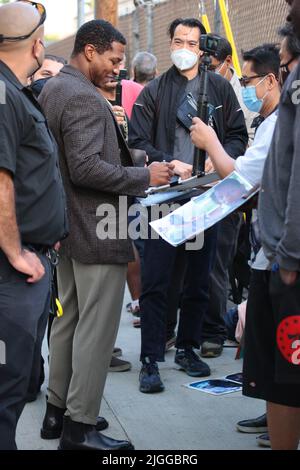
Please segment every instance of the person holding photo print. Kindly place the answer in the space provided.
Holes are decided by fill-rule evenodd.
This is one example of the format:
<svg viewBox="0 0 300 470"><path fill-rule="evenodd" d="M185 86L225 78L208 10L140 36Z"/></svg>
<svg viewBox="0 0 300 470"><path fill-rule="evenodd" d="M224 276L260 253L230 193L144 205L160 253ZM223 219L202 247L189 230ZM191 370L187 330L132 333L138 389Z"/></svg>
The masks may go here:
<svg viewBox="0 0 300 470"><path fill-rule="evenodd" d="M299 173L297 156L299 143L299 133L297 129L299 121L299 101L295 92L294 83L300 76L300 65L296 68L283 88L279 110L272 113L278 105L279 88L271 74L266 73L267 60L252 60L249 65L246 54L242 81L250 86L250 91L245 93L245 99L252 109L256 108L264 119L256 134L253 147L233 165L211 132L199 120L195 120L194 125L191 130L193 142L208 151L218 172L224 177L234 168L238 171L246 171L245 177L253 183L262 182L259 204L259 215L260 234L263 250L260 250L254 263L247 307L243 393L247 396L267 400L267 422L272 448L278 450L288 450L297 449L300 436L300 394L299 343L296 338L300 337L299 288L300 253L298 249L300 237L298 219L299 221L299 192L296 177ZM286 0L291 6L290 18L300 38L300 2L295 0ZM259 75L265 75L265 79L262 83ZM275 131L275 123L278 117L278 121ZM254 158L246 160L252 154ZM251 72L251 79L247 72Z"/></svg>

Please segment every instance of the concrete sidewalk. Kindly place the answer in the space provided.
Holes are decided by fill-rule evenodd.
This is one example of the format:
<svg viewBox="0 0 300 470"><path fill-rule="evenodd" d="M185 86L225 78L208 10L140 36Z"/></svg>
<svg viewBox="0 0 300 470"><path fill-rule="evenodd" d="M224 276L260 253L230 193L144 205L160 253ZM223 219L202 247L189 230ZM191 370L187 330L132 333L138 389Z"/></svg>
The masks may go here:
<svg viewBox="0 0 300 470"><path fill-rule="evenodd" d="M129 301L127 293L124 306L117 344L123 351L123 358L132 361L132 371L120 373L109 373L100 415L106 417L110 424L106 434L118 439L130 439L134 444L136 449L155 450L257 450L255 435L238 433L235 429L235 423L239 420L258 416L265 411L264 402L246 398L239 392L217 397L194 390L188 389L182 385L198 380L187 376L184 372L178 371L174 362L175 348L166 354L166 362L160 365L161 375L166 388L163 393L150 395L140 393L138 389L140 334L140 330L132 327L132 315L126 312L125 305ZM17 441L19 449L34 450L57 450L58 441L45 441L40 439L39 432L45 409L45 397L46 389L44 384L42 392L37 401L26 406L18 426ZM221 358L207 360L212 370L212 378L219 378L231 373L241 372L242 360L234 361L236 349L225 348ZM46 345L43 357L47 357Z"/></svg>

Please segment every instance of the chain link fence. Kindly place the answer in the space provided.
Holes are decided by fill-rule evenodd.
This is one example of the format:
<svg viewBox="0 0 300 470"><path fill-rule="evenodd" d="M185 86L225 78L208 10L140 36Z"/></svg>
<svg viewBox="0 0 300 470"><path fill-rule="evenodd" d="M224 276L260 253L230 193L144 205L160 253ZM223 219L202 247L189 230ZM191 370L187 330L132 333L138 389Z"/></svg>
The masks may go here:
<svg viewBox="0 0 300 470"><path fill-rule="evenodd" d="M288 11L287 3L283 0L227 0L229 16L238 52L240 56L241 49L246 50L266 42L278 42L279 38L277 34L278 28L285 23ZM153 9L153 52L158 57L159 73L164 72L171 65L167 30L170 23L177 17L199 17L200 13L199 0L166 0L156 5ZM147 25L146 8L139 7L136 14L132 13L120 17L118 26L128 41L127 54L127 64L131 63L135 52L137 39L134 35L139 34L139 50L147 50ZM46 51L69 58L74 42L74 35L48 47ZM205 0L205 6L212 31L214 27L214 0ZM224 35L224 31L220 33Z"/></svg>
<svg viewBox="0 0 300 470"><path fill-rule="evenodd" d="M277 34L278 28L283 25L287 16L288 8L284 0L228 0L228 12L238 52L240 54L241 49L246 50L256 46L265 42L278 42L279 38ZM163 73L170 65L170 59L169 46L167 34L168 25L177 17L199 17L200 9L198 0L169 0L155 6L153 10L153 52L158 57L159 71ZM127 57L129 64L134 56L134 42L133 38L134 26L134 15L130 14L120 18L119 23L119 28L128 40ZM146 9L139 7L138 12L139 46L139 50L146 50L147 46L147 26ZM214 27L214 0L205 0L205 5L212 32ZM220 31L223 36L225 31Z"/></svg>

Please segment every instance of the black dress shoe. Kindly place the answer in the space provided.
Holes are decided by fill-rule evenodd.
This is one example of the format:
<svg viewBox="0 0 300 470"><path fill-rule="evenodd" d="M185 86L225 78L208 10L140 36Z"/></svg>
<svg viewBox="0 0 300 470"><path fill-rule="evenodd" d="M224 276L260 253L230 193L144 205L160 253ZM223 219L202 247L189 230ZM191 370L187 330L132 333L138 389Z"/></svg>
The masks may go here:
<svg viewBox="0 0 300 470"><path fill-rule="evenodd" d="M97 423L95 427L97 432L107 429L109 425L108 421L103 417L98 417L97 419Z"/></svg>
<svg viewBox="0 0 300 470"><path fill-rule="evenodd" d="M64 416L63 421L63 429L58 450L85 450L106 451L129 450L134 450L133 445L128 441L122 441L113 439L104 435L99 432L97 432L95 426L72 421L69 417Z"/></svg>
<svg viewBox="0 0 300 470"><path fill-rule="evenodd" d="M48 402L47 401L46 408L46 412L40 433L41 438L46 440L51 439L58 439L61 435L63 423L63 417L66 410L55 406Z"/></svg>
<svg viewBox="0 0 300 470"><path fill-rule="evenodd" d="M40 434L42 439L48 440L52 439L56 439L60 438L62 432L63 424L63 417L66 409L59 408L47 402L46 413L43 422L42 428ZM106 419L102 417L97 417L97 423L95 427L96 431L102 431L108 428L109 424Z"/></svg>

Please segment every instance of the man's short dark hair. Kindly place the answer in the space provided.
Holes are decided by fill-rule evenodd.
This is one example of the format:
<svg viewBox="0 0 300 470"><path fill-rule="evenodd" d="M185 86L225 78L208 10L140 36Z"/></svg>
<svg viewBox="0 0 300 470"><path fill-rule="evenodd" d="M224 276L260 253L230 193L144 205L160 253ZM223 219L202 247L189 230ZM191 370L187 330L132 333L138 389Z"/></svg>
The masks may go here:
<svg viewBox="0 0 300 470"><path fill-rule="evenodd" d="M242 51L243 60L252 62L252 68L257 75L267 75L272 72L278 79L280 67L279 44L264 44L248 51Z"/></svg>
<svg viewBox="0 0 300 470"><path fill-rule="evenodd" d="M219 43L218 48L214 56L217 59L221 62L224 62L227 57L232 55L233 54L232 47L230 43L227 39L223 37L213 33L214 34L208 34L208 36L213 36L219 38Z"/></svg>
<svg viewBox="0 0 300 470"><path fill-rule="evenodd" d="M98 19L97 20L93 20L86 23L81 26L76 35L74 47L72 54L72 58L76 56L84 51L86 45L90 44L94 46L99 54L102 54L106 51L112 48L112 42L118 42L126 46L126 40L122 34L110 23L104 20Z"/></svg>
<svg viewBox="0 0 300 470"><path fill-rule="evenodd" d="M181 25L192 28L197 28L199 29L201 34L206 34L206 30L204 26L198 19L194 18L187 18L185 19L181 18L177 18L171 23L169 27L168 31L171 41L174 37L175 31L178 26Z"/></svg>
<svg viewBox="0 0 300 470"><path fill-rule="evenodd" d="M278 33L282 38L286 38L286 46L289 53L294 59L296 59L300 57L300 41L295 34L293 26L289 23L286 24L286 25L279 29Z"/></svg>
<svg viewBox="0 0 300 470"><path fill-rule="evenodd" d="M46 54L45 57L45 59L53 61L65 65L67 64L67 60L62 57L50 54Z"/></svg>

